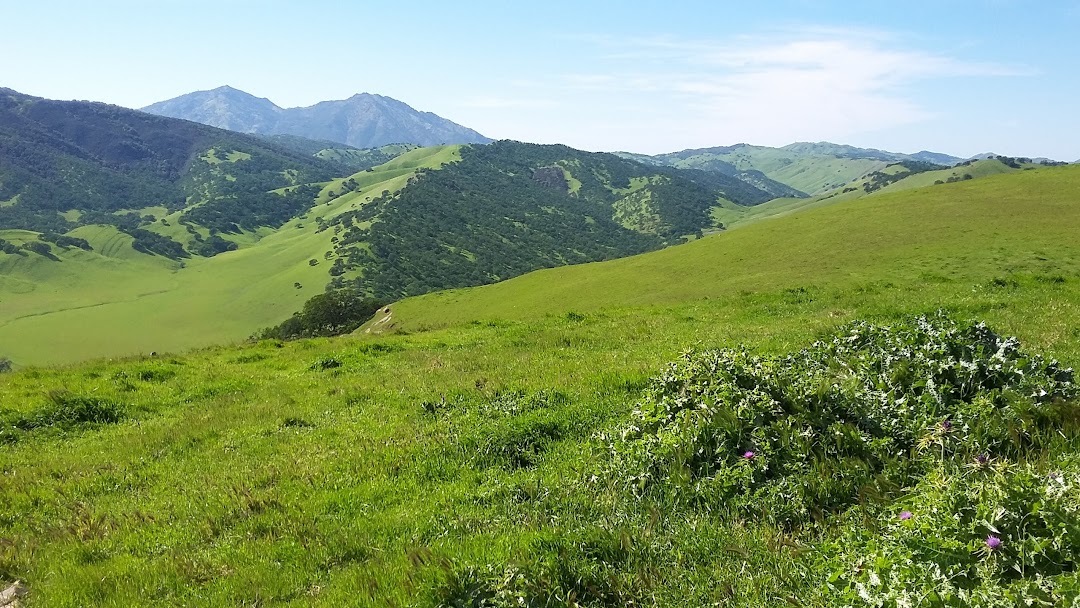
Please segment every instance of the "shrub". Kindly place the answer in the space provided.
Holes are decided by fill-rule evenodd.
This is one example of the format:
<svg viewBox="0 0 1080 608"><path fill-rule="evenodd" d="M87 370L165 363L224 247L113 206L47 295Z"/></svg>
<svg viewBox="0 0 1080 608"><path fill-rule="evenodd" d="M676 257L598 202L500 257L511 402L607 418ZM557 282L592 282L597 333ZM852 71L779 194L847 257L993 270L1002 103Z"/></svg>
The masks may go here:
<svg viewBox="0 0 1080 608"><path fill-rule="evenodd" d="M373 316L383 303L350 289L343 289L330 291L314 296L305 303L303 309L277 326L263 329L255 336L261 339L273 339L288 340L300 338L333 336L352 332Z"/></svg>
<svg viewBox="0 0 1080 608"><path fill-rule="evenodd" d="M799 524L869 498L893 496L943 459L1012 456L1043 443L1074 408L1064 401L1077 395L1071 370L1021 351L1016 338L1003 339L982 324L962 326L940 315L907 320L891 327L857 322L840 329L833 337L792 355L778 358L759 357L742 350L715 350L687 354L653 381L633 415L633 422L614 437L606 437L613 457L610 472L626 490L675 504L706 504L737 517L759 517L785 525Z"/></svg>

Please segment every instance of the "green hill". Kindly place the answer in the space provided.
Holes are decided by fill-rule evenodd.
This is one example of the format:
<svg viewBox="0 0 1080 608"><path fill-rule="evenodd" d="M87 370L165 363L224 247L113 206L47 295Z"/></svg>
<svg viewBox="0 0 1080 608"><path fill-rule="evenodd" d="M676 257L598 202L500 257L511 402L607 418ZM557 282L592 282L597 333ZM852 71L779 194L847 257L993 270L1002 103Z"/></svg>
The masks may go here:
<svg viewBox="0 0 1080 608"><path fill-rule="evenodd" d="M86 239L93 249L55 248L56 261L34 253L0 254L0 344L4 344L2 354L21 364L70 362L94 357L160 351L173 351L244 339L257 329L283 320L326 286L330 279L325 253L333 250L333 232L319 229L315 214L322 219L352 210L356 202L348 196L322 202L276 230L263 229L243 235L249 240L237 249L208 258L191 257L178 262L159 256L149 256L132 248L133 239L112 226L87 225L68 233ZM435 167L454 158L456 147L419 149L402 157L383 170L362 173L367 181L355 196L401 189L419 167ZM38 233L0 229L0 238L12 243L39 242ZM167 230L159 219L152 228Z"/></svg>
<svg viewBox="0 0 1080 608"><path fill-rule="evenodd" d="M763 219L780 217L792 213L874 195L947 184L1023 170L1033 170L1042 166L1006 157L997 157L985 159L965 161L951 168L940 168L936 165L915 161L903 161L889 165L824 194L806 199L780 198L752 207L734 205L720 206L713 210L713 220L728 227L735 227Z"/></svg>
<svg viewBox="0 0 1080 608"><path fill-rule="evenodd" d="M585 153L563 146L543 146L513 142L498 142L484 146L472 146L461 149L461 160L436 171L420 171L402 191L366 198L358 210L327 219L325 225L339 236L332 271L337 285L351 284L379 298L396 298L450 287L495 282L539 267L572 264L619 257L660 247L714 226L710 212L721 199L751 206L768 200L772 195L737 179L717 174L646 166L610 155Z"/></svg>
<svg viewBox="0 0 1080 608"><path fill-rule="evenodd" d="M453 290L402 301L393 307L396 326L411 330L485 319L522 319L544 314L595 310L607 307L653 305L782 289L814 289L816 282L848 286L886 284L901 285L975 283L1014 273L1072 276L1080 266L1070 235L1080 221L1080 210L1074 190L1080 183L1080 171L1073 167L1026 171L902 192L880 194L791 215L780 221L757 223L679 247L607 263L541 271L496 285L469 290ZM1006 259L992 253L1001 250L1013 252ZM964 264L950 265L952 259L962 259ZM775 201L753 209L761 209L782 201Z"/></svg>
<svg viewBox="0 0 1080 608"><path fill-rule="evenodd" d="M1026 171L838 203L628 259L542 271L492 286L413 298L392 306L391 320L414 333L265 343L0 374L0 586L24 580L27 606L131 605L516 606L647 606L1072 605L1080 588L1080 437L1073 366L1080 362L1080 253L1072 238L1080 227L1080 166ZM120 251L122 236L85 233L104 249Z"/></svg>
<svg viewBox="0 0 1080 608"><path fill-rule="evenodd" d="M0 199L11 202L0 208L0 228L61 234L83 225L109 224L133 237L135 249L179 260L192 254L213 255L226 248L221 235L264 227L275 228L306 208L310 201L306 184L332 178L333 168L311 156L285 150L255 138L183 121L167 119L100 103L54 101L22 95L6 88L0 91L0 153L6 161L0 171ZM151 229L158 218L141 210L161 207L186 226L187 234L179 242Z"/></svg>

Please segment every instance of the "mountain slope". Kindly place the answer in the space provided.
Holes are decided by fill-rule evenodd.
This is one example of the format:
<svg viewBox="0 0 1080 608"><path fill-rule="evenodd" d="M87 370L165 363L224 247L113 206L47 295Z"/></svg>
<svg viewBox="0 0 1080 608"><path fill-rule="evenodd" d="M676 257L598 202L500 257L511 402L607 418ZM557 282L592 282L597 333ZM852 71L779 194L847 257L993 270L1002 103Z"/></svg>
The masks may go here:
<svg viewBox="0 0 1080 608"><path fill-rule="evenodd" d="M309 107L283 109L269 101L229 87L225 86L208 91L194 92L144 107L143 112L184 119L242 132L264 135L293 135L312 139L338 142L359 148L374 148L386 145L403 143L423 146L468 143L486 143L490 140L475 132L429 112L420 112L401 102L388 97L364 93L355 95L346 100L321 102Z"/></svg>

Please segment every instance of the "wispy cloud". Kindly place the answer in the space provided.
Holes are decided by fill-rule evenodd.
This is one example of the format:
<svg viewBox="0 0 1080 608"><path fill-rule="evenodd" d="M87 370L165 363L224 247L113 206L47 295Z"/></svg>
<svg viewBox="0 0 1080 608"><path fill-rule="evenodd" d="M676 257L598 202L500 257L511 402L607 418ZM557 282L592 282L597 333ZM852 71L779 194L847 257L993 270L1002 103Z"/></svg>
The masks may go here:
<svg viewBox="0 0 1080 608"><path fill-rule="evenodd" d="M845 140L855 135L900 127L933 119L937 111L918 90L937 81L1028 76L1034 72L1023 66L960 60L942 51L918 49L894 33L866 29L800 28L717 41L658 38L631 40L597 37L577 40L591 50L579 71L548 74L508 85L498 103L490 99L485 107L543 109L574 107L574 119L560 113L563 124L547 124L543 131L550 138L594 149L613 145L647 151L664 151L681 147L716 145L741 141L777 145L797 140ZM625 142L617 141L621 129Z"/></svg>
<svg viewBox="0 0 1080 608"><path fill-rule="evenodd" d="M920 81L949 78L1018 76L1031 73L1023 67L961 61L943 54L901 48L893 35L880 32L815 28L798 32L785 32L766 38L746 38L730 42L653 40L638 41L610 55L617 63L664 67L646 74L635 71L618 76L607 74L590 82L585 74L565 78L563 84L569 88L586 81L593 90L603 82L611 83L611 92L667 93L672 110L680 112L712 141L747 140L776 143L799 139L842 138L850 134L905 125L932 117L933 109L916 102L907 89Z"/></svg>

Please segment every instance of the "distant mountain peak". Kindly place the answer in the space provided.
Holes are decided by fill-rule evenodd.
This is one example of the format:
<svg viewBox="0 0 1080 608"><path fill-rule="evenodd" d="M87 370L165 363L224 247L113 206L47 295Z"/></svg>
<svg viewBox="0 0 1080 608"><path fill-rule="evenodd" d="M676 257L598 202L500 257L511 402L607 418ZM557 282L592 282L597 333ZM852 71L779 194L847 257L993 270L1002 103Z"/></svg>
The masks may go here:
<svg viewBox="0 0 1080 608"><path fill-rule="evenodd" d="M474 143L487 143L491 140L474 131L431 113L419 111L394 98L365 92L357 93L344 100L323 101L310 106L284 109L265 99L226 85L207 91L198 91L145 107L143 111L164 116L189 120L231 130L262 135L292 135L313 139L335 141L359 148L372 148L393 143L409 143L423 146L443 144Z"/></svg>

